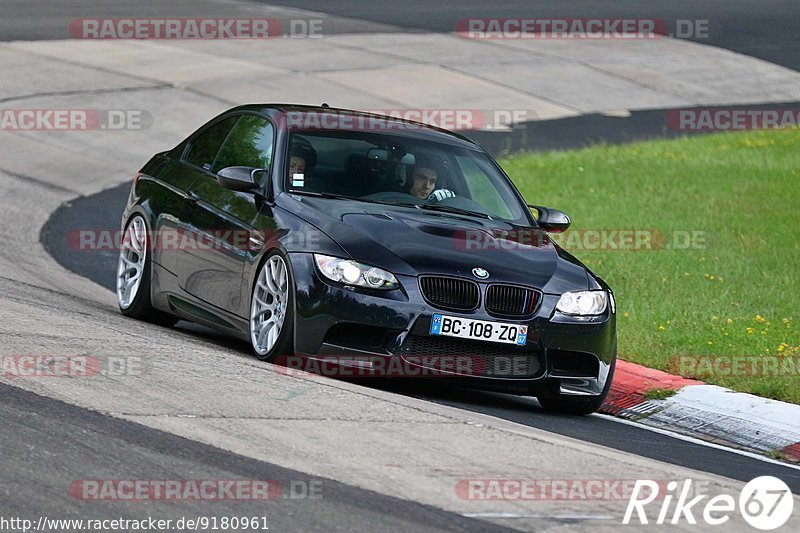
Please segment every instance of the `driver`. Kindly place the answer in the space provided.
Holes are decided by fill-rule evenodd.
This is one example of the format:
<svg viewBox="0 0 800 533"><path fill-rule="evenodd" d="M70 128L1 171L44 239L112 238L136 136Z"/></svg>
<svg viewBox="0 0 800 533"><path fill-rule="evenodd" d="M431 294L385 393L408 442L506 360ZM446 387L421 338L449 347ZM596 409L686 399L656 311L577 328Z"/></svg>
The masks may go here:
<svg viewBox="0 0 800 533"><path fill-rule="evenodd" d="M420 199L425 200L431 195L435 188L438 177L437 173L434 169L427 167L418 167L414 169L411 178L411 187L409 191L410 194Z"/></svg>
<svg viewBox="0 0 800 533"><path fill-rule="evenodd" d="M415 168L411 175L409 194L419 199L430 201L437 202L456 196L450 189L436 189L436 185L438 180L438 172L429 166L422 165Z"/></svg>

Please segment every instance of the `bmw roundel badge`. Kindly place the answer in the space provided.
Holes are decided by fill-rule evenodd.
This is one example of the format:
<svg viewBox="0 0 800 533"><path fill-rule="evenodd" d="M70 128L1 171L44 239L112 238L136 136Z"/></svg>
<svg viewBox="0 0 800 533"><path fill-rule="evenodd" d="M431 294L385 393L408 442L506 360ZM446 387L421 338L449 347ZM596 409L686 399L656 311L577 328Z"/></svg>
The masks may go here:
<svg viewBox="0 0 800 533"><path fill-rule="evenodd" d="M486 279L490 276L489 275L488 271L480 267L476 267L472 269L473 276L474 275L480 279Z"/></svg>

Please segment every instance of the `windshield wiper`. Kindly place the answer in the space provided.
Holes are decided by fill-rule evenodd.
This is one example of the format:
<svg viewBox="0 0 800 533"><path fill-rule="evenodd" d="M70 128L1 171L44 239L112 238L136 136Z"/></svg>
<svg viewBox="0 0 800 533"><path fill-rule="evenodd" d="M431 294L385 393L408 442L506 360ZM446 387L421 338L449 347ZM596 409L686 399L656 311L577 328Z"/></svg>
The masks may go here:
<svg viewBox="0 0 800 533"><path fill-rule="evenodd" d="M422 209L466 215L479 217L493 220L491 216L485 213L473 211L457 207L439 204L414 203L408 202L387 200L382 202L378 202L388 205L407 207L412 207L418 209Z"/></svg>
<svg viewBox="0 0 800 533"><path fill-rule="evenodd" d="M416 207L423 209L437 211L447 212L466 215L475 216L492 220L491 216L485 213L478 212L456 207L438 204L420 204Z"/></svg>
<svg viewBox="0 0 800 533"><path fill-rule="evenodd" d="M370 203L383 203L375 200L367 199L332 193L312 191L300 191L290 190L287 194L295 194L326 198L327 199L331 199L352 200Z"/></svg>
<svg viewBox="0 0 800 533"><path fill-rule="evenodd" d="M414 203L388 200L384 201L349 196L326 192L308 191L300 191L290 190L287 194L294 194L305 195L330 199L352 200L369 203L393 206L410 207L421 209L459 214L479 217L492 220L491 216L485 213L478 212L456 207L438 204L428 204L422 203L418 204Z"/></svg>

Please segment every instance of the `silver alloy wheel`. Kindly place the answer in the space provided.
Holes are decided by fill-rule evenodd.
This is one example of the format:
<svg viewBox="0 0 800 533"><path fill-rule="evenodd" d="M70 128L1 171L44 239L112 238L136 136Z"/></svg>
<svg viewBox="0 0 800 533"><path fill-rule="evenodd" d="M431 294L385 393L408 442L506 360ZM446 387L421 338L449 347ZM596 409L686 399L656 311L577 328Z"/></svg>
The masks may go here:
<svg viewBox="0 0 800 533"><path fill-rule="evenodd" d="M250 324L251 342L254 349L259 355L264 356L272 350L277 342L283 327L288 303L289 289L287 267L281 255L274 255L268 259L259 272L253 292L251 306Z"/></svg>
<svg viewBox="0 0 800 533"><path fill-rule="evenodd" d="M145 267L147 239L146 234L146 226L143 218L137 214L129 223L123 235L118 263L117 278L117 297L119 306L123 309L130 307L136 297L141 284Z"/></svg>

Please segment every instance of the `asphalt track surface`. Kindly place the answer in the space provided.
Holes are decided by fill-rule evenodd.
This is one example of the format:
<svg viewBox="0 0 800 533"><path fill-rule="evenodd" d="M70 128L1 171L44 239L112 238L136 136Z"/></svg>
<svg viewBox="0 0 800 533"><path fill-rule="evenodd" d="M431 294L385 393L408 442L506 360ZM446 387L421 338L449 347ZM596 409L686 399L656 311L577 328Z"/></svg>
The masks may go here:
<svg viewBox="0 0 800 533"><path fill-rule="evenodd" d="M724 2L699 2L695 0L619 0L612 2L600 2L593 0L572 0L568 2L557 0L507 0L503 2L488 2L484 0L453 0L447 1L409 0L402 2L402 9L397 9L394 1L342 0L335 2L324 0L282 0L278 2L258 0L266 4L296 7L376 23L389 24L415 30L452 32L457 21L470 18L652 18L665 20L671 33L675 31L675 20L708 20L708 37L695 38L691 40L736 51L800 71L800 40L796 39L800 20L800 4L795 0L771 0L760 2L745 0L732 0Z"/></svg>
<svg viewBox="0 0 800 533"><path fill-rule="evenodd" d="M800 493L800 470L675 438L643 428L617 422L601 416L577 417L550 414L541 410L535 399L463 389L438 383L430 385L423 382L370 380L359 383L392 392L492 416L661 461L746 481L761 475L772 475L783 479L796 493ZM126 184L94 195L77 199L57 210L42 231L42 240L47 250L66 268L92 280L110 290L114 290L117 254L115 250L75 250L75 229L117 230L130 186ZM250 354L250 346L246 343L225 337L207 328L182 321L175 326L190 335L197 335L225 347L241 350L243 354Z"/></svg>
<svg viewBox="0 0 800 533"><path fill-rule="evenodd" d="M325 30L332 33L380 31L380 26L388 24L414 31L450 32L458 20L472 18L650 18L664 19L672 32L676 20L708 20L708 36L691 40L736 51L800 71L800 41L797 36L800 19L800 4L795 0L768 0L761 2L746 0L731 0L724 2L699 2L695 0L617 0L613 2L599 2L592 0L573 0L566 2L555 0L507 0L501 3L482 0L450 0L446 1L408 0L401 3L379 0L283 0L278 2L255 0L263 4L317 11L330 15L361 20L363 24L335 23ZM74 18L214 16L220 11L213 1L181 2L160 2L156 0L143 0L135 2L94 0L74 0L67 2L52 0L5 0L0 7L0 40L37 40L70 38L66 26Z"/></svg>
<svg viewBox="0 0 800 533"><path fill-rule="evenodd" d="M512 0L499 3L474 0L437 2L410 0L400 10L392 2L355 0L332 2L321 0L280 1L254 0L271 8L294 9L323 12L325 34L392 31L403 28L413 32L452 32L457 21L469 18L650 18L666 20L668 29L673 31L677 20L708 20L707 37L688 39L696 42L728 49L800 71L800 40L795 37L800 23L800 3L795 0L771 0L765 3L735 0L719 5L686 0L672 0L668 2L625 0L605 3L582 0L566 3L555 0ZM546 150L574 148L602 142L618 143L651 138L670 137L687 134L669 130L665 125L665 112L661 110L632 111L624 117L590 114L566 119L520 123L512 131L478 132L470 136L495 155L526 150ZM121 1L78 0L66 3L49 0L8 0L0 4L0 41L70 39L68 28L70 21L81 18L132 17L190 17L219 16L222 3L214 0L171 4L150 0L133 3ZM250 12L251 3L228 1L230 17ZM798 102L782 102L763 107L796 108ZM745 106L725 106L752 109L762 107L753 104Z"/></svg>
<svg viewBox="0 0 800 533"><path fill-rule="evenodd" d="M204 517L264 517L262 522L272 531L494 531L507 531L501 527L430 507L356 488L331 480L323 480L129 422L117 419L0 383L0 419L4 427L0 435L0 483L3 487L2 512L5 517L14 516L37 521L40 515L63 519L121 519L141 520L149 516L160 520ZM113 472L116 479L157 479L271 480L281 485L280 494L269 500L177 501L160 500L142 501L99 501L80 498L80 493L67 492L63 489L84 478L87 466L93 473Z"/></svg>

